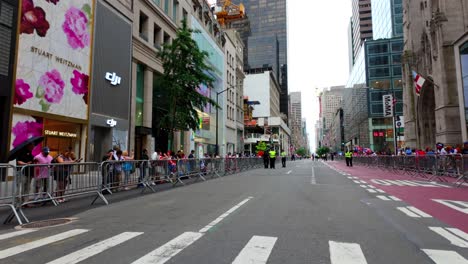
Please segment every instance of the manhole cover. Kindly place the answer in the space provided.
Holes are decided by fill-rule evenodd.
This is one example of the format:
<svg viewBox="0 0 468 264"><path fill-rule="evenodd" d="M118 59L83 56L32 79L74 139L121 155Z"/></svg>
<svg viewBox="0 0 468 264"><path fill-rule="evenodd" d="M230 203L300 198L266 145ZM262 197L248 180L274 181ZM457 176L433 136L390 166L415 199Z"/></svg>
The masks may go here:
<svg viewBox="0 0 468 264"><path fill-rule="evenodd" d="M75 220L76 219L70 218L60 218L58 219L52 219L40 221L33 222L21 225L21 226L18 227L21 229L30 229L28 228L36 229L40 228L56 226L68 224Z"/></svg>

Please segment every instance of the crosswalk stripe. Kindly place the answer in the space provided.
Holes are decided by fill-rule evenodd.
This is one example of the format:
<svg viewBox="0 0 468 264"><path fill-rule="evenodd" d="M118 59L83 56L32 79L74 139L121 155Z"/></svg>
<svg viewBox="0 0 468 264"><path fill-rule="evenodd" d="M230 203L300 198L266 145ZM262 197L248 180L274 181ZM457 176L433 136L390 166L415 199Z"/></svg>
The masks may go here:
<svg viewBox="0 0 468 264"><path fill-rule="evenodd" d="M373 193L377 193L377 191L373 189L366 189L368 192Z"/></svg>
<svg viewBox="0 0 468 264"><path fill-rule="evenodd" d="M400 201L402 200L394 196L389 196L392 200L396 201Z"/></svg>
<svg viewBox="0 0 468 264"><path fill-rule="evenodd" d="M365 188L369 188L365 185L360 185L360 187Z"/></svg>
<svg viewBox="0 0 468 264"><path fill-rule="evenodd" d="M75 229L69 231L52 236L41 239L10 248L0 251L0 259L2 259L30 250L46 245L52 243L66 239L89 231L90 230L82 229Z"/></svg>
<svg viewBox="0 0 468 264"><path fill-rule="evenodd" d="M232 263L233 264L247 264L245 263L254 264L262 264L266 263L273 248L277 240L277 237L253 236Z"/></svg>
<svg viewBox="0 0 468 264"><path fill-rule="evenodd" d="M365 257L359 244L351 243L345 243L339 242L329 241L329 248L330 252L331 264L368 264Z"/></svg>
<svg viewBox="0 0 468 264"><path fill-rule="evenodd" d="M453 251L439 250L421 249L437 264L468 264L468 261L459 254L458 253Z"/></svg>
<svg viewBox="0 0 468 264"><path fill-rule="evenodd" d="M420 218L421 216L410 210L406 207L398 207L396 208L410 217L416 218Z"/></svg>
<svg viewBox="0 0 468 264"><path fill-rule="evenodd" d="M367 184L367 182L362 180L360 182L363 184Z"/></svg>
<svg viewBox="0 0 468 264"><path fill-rule="evenodd" d="M353 181L357 184L360 184L360 181L356 180Z"/></svg>
<svg viewBox="0 0 468 264"><path fill-rule="evenodd" d="M466 241L468 242L468 234L459 229L455 228L447 228L447 230L448 230L454 234L460 237Z"/></svg>
<svg viewBox="0 0 468 264"><path fill-rule="evenodd" d="M453 245L464 248L468 248L468 241L466 241L455 235L445 229L441 227L429 227L429 229L433 231L442 236L451 242Z"/></svg>
<svg viewBox="0 0 468 264"><path fill-rule="evenodd" d="M74 264L84 260L100 253L104 251L120 244L124 242L142 234L142 232L125 232L105 240L99 242L70 254L57 259L53 261L46 263L49 264Z"/></svg>
<svg viewBox="0 0 468 264"><path fill-rule="evenodd" d="M417 208L412 206L408 206L407 208L417 214L424 218L432 218L432 216L422 211Z"/></svg>
<svg viewBox="0 0 468 264"><path fill-rule="evenodd" d="M23 230L17 231L4 234L0 235L0 241L3 240L11 238L22 235L37 231L38 230L32 229L25 229Z"/></svg>
<svg viewBox="0 0 468 264"><path fill-rule="evenodd" d="M390 199L385 196L381 195L378 195L377 198L378 198L385 201L390 201Z"/></svg>
<svg viewBox="0 0 468 264"><path fill-rule="evenodd" d="M168 242L160 247L137 260L131 264L161 264L166 262L176 255L181 251L196 241L204 235L198 232L186 232Z"/></svg>

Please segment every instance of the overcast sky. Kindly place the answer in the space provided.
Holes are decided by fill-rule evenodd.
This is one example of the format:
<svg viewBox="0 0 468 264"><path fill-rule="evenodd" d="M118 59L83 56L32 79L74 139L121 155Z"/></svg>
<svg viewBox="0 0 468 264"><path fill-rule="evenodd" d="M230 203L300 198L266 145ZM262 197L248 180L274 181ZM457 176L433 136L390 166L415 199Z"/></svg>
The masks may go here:
<svg viewBox="0 0 468 264"><path fill-rule="evenodd" d="M312 147L312 151L315 151L315 140L314 129L319 113L317 94L317 88L321 89L327 87L346 84L349 72L348 55L348 42L347 31L351 15L351 0L286 0L288 8L288 72L289 92L302 91L302 114L307 120L307 129ZM208 0L214 4L217 0Z"/></svg>
<svg viewBox="0 0 468 264"><path fill-rule="evenodd" d="M312 151L315 151L314 129L319 110L316 88L320 88L339 85L345 85L349 74L347 30L351 15L351 1L347 0L287 0L288 10L288 72L289 92L302 91L302 114L307 120L307 129L312 147Z"/></svg>

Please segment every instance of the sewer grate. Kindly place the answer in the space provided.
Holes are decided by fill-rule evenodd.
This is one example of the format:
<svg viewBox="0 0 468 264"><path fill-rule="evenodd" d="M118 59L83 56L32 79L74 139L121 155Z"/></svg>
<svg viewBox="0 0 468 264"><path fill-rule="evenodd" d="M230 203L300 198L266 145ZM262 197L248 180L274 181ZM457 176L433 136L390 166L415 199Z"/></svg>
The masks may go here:
<svg viewBox="0 0 468 264"><path fill-rule="evenodd" d="M57 219L53 219L38 221L25 224L21 225L20 228L23 229L28 229L32 228L34 229L48 227L63 225L71 223L71 222L76 219L70 218L61 218Z"/></svg>

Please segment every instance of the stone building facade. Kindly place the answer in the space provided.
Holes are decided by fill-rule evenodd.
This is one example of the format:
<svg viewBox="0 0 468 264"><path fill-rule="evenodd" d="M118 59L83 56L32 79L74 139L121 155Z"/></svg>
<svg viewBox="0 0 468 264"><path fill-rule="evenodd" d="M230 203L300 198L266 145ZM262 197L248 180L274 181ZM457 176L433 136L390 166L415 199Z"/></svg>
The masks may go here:
<svg viewBox="0 0 468 264"><path fill-rule="evenodd" d="M468 0L454 1L433 0L421 1L403 0L404 12L404 45L403 64L405 137L407 146L421 148L434 146L436 142L453 145L459 144L463 141L462 134L463 130L466 139L466 127L463 92L460 57L460 47L467 41L468 19ZM412 71L416 71L427 80L419 96L415 92Z"/></svg>

